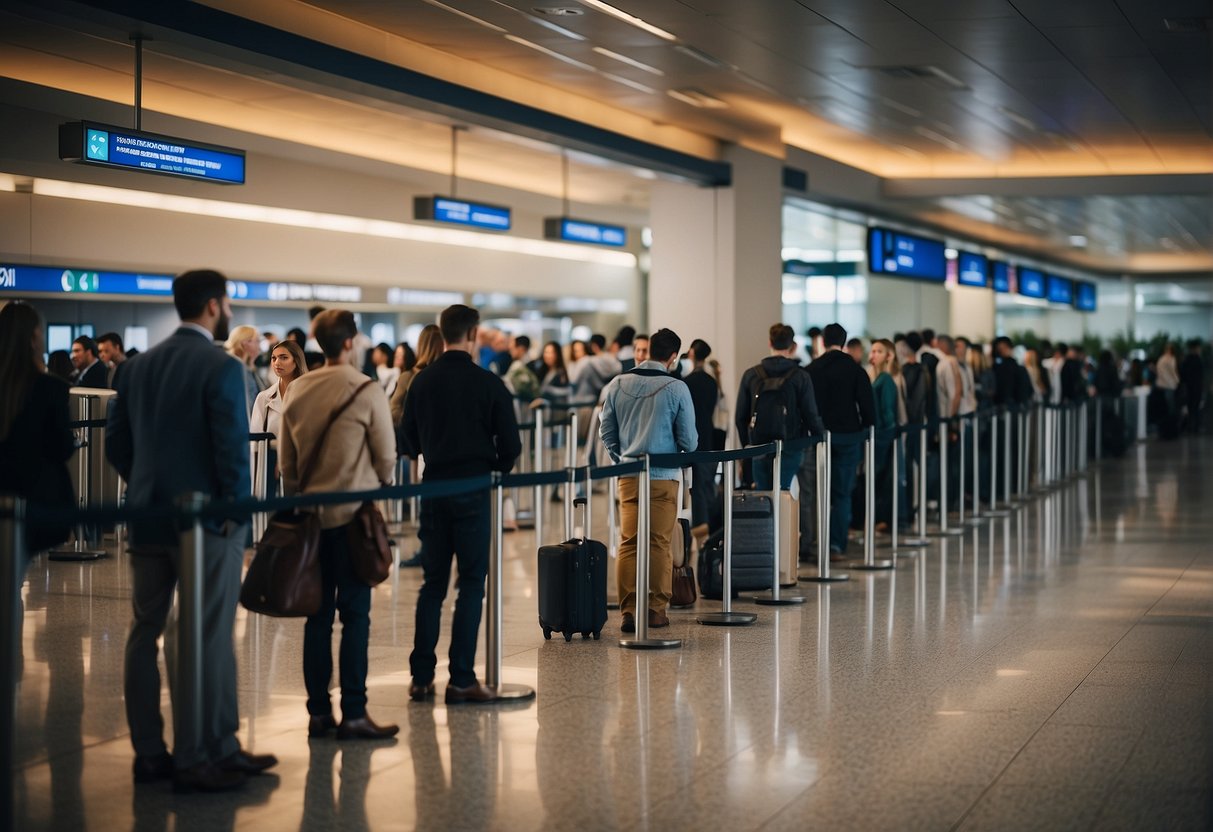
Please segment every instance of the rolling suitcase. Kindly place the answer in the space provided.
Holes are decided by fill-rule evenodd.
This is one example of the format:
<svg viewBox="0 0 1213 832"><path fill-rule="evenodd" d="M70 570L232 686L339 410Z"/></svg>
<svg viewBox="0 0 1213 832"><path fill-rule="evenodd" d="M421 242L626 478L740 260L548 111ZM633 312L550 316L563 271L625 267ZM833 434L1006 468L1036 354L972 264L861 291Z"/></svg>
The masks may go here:
<svg viewBox="0 0 1213 832"><path fill-rule="evenodd" d="M585 638L599 639L607 618L606 584L608 555L604 543L587 538L575 538L559 544L542 546L538 551L538 602L539 620L545 639L550 639L553 631L562 633L566 641L571 641L574 634L579 633ZM574 504L584 507L586 498L578 498Z"/></svg>
<svg viewBox="0 0 1213 832"><path fill-rule="evenodd" d="M800 523L799 500L793 497L789 491L781 491L780 496L780 505L779 528L780 584L785 587L796 585L799 579L799 573Z"/></svg>
<svg viewBox="0 0 1213 832"><path fill-rule="evenodd" d="M738 592L771 589L773 560L775 552L773 507L770 495L765 492L739 492L734 495L733 505L732 564L732 587Z"/></svg>

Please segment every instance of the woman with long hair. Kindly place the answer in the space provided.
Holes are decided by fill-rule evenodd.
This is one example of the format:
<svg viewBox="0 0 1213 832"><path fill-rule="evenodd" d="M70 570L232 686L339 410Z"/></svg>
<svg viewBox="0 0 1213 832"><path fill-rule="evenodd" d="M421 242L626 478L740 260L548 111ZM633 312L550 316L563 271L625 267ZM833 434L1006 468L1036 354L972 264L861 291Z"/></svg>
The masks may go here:
<svg viewBox="0 0 1213 832"><path fill-rule="evenodd" d="M544 345L541 357L542 363L542 372L540 376L539 398L549 401L566 401L571 391L571 387L562 349L557 341L549 341Z"/></svg>
<svg viewBox="0 0 1213 832"><path fill-rule="evenodd" d="M439 327L434 323L423 328L419 336L415 362L412 368L401 373L390 402L392 417L397 429L397 453L402 456L406 455L414 458L410 468L411 476L416 477L416 455L407 448L400 430L403 413L408 391L417 375L441 356L444 350L444 344ZM399 565L403 567L418 567L422 566L421 548L414 556L400 560Z"/></svg>
<svg viewBox="0 0 1213 832"><path fill-rule="evenodd" d="M395 390L401 372L395 365L395 353L391 346L386 343L378 343L371 352L371 362L374 367L378 382L390 399Z"/></svg>
<svg viewBox="0 0 1213 832"><path fill-rule="evenodd" d="M280 434L282 414L286 406L289 384L308 371L303 350L294 340L284 340L274 345L270 351L270 368L277 382L259 393L255 400L249 428L253 432L273 434L277 438ZM267 458L266 472L271 473L271 483L276 483L278 476L276 446L271 445ZM276 488L268 487L266 494L276 493Z"/></svg>
<svg viewBox="0 0 1213 832"><path fill-rule="evenodd" d="M68 383L46 373L43 365L44 329L39 313L31 306L19 301L12 301L0 308L0 407L0 493L14 493L38 504L71 508L76 501L66 463L75 450L75 438L70 427ZM27 527L26 554L31 554L67 540L71 529L66 524L31 524Z"/></svg>
<svg viewBox="0 0 1213 832"><path fill-rule="evenodd" d="M874 478L876 519L878 528L883 531L888 529L891 518L891 455L894 450L897 426L906 421L906 412L900 383L901 373L894 345L889 339L873 339L869 352L868 374L871 380L875 409L876 444L875 449L876 471L864 473Z"/></svg>
<svg viewBox="0 0 1213 832"><path fill-rule="evenodd" d="M242 363L246 369L245 383L248 409L251 415L257 397L261 391L261 385L256 373L255 362L260 352L260 337L255 327L247 325L241 325L232 329L224 345L227 352Z"/></svg>
<svg viewBox="0 0 1213 832"><path fill-rule="evenodd" d="M1046 399L1048 395L1048 376L1046 372L1042 372L1038 351L1030 346L1025 352L1023 358L1023 365L1030 379L1033 391L1033 402L1040 402Z"/></svg>

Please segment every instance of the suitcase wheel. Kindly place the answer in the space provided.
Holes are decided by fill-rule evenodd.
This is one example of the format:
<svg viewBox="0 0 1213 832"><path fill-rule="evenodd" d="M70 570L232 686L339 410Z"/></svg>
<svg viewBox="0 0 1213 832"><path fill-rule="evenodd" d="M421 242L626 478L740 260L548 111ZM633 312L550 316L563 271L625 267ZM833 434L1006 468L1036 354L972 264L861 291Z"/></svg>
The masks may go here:
<svg viewBox="0 0 1213 832"><path fill-rule="evenodd" d="M545 640L550 640L552 635L552 630L547 627L543 627L543 633Z"/></svg>
<svg viewBox="0 0 1213 832"><path fill-rule="evenodd" d="M591 638L591 631L584 631L581 633L583 640L587 640Z"/></svg>
<svg viewBox="0 0 1213 832"><path fill-rule="evenodd" d="M563 635L566 642L571 642L573 635L571 632L564 632Z"/></svg>
<svg viewBox="0 0 1213 832"><path fill-rule="evenodd" d="M597 631L593 632L592 636L594 640L600 640L601 631Z"/></svg>

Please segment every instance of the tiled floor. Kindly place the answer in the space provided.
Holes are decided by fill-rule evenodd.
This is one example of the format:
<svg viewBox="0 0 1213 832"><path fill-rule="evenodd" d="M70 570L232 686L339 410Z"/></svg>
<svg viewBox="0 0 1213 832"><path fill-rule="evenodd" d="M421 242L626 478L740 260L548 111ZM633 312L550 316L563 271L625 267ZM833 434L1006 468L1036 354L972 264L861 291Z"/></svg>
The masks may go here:
<svg viewBox="0 0 1213 832"><path fill-rule="evenodd" d="M374 744L308 741L300 665L301 623L240 615L237 626L244 745L280 756L276 776L259 778L235 796L175 796L167 786L133 787L121 692L123 646L129 617L129 581L121 557L86 565L34 562L25 593L24 671L17 715L17 830L425 829L429 830L800 829L1207 829L1210 825L1210 679L1213 663L1213 441L1142 445L1006 518L899 559L896 573L856 574L849 583L823 587L803 583L804 607L757 607L758 625L739 629L698 627L692 611L672 613L671 634L684 640L681 650L651 653L620 650L615 613L601 642L544 642L536 623L534 538L526 532L507 537L504 678L536 687L535 702L511 706L449 708L406 703L416 571L395 576L375 592L371 654L371 714L403 726L398 741Z"/></svg>

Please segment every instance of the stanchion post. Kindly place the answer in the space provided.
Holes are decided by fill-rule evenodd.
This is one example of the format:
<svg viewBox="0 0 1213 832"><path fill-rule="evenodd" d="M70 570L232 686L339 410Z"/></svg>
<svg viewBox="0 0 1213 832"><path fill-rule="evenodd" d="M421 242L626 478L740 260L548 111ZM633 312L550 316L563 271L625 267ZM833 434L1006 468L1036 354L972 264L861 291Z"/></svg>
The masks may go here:
<svg viewBox="0 0 1213 832"><path fill-rule="evenodd" d="M619 528L618 511L618 477L610 477L608 481L607 491L608 495L608 552L611 557L617 557L618 551Z"/></svg>
<svg viewBox="0 0 1213 832"><path fill-rule="evenodd" d="M11 495L0 495L0 611L0 667L4 677L0 684L0 705L3 722L3 737L0 741L0 771L5 779L0 817L5 828L15 829L15 754L14 743L16 719L16 693L20 676L19 663L22 647L22 620L20 594L26 560L25 525L25 499Z"/></svg>
<svg viewBox="0 0 1213 832"><path fill-rule="evenodd" d="M682 647L680 639L650 639L648 633L648 620L650 587L651 529L651 482L650 459L647 453L644 458L644 467L638 479L636 570L635 615L635 637L621 639L619 645L626 649L665 649Z"/></svg>
<svg viewBox="0 0 1213 832"><path fill-rule="evenodd" d="M856 564L848 564L849 568L865 571L894 569L895 560L875 560L875 481L876 459L875 453L876 435L874 426L869 426L868 433L864 443L865 459L865 476L864 551L863 562Z"/></svg>
<svg viewBox="0 0 1213 832"><path fill-rule="evenodd" d="M735 473L735 461L730 459L723 462L724 492L723 544L722 563L722 611L714 613L703 613L696 618L697 622L703 625L716 626L743 626L755 623L758 615L752 613L736 612L732 611L732 577L731 573L733 514L732 506L734 493Z"/></svg>
<svg viewBox="0 0 1213 832"><path fill-rule="evenodd" d="M906 446L905 434L895 437L892 449L891 468L892 482L891 497L892 501L891 510L891 547L890 551L891 557L895 558L901 554L917 554L909 552L902 553L898 551L899 544L900 501L901 495L899 458L905 452Z"/></svg>
<svg viewBox="0 0 1213 832"><path fill-rule="evenodd" d="M964 530L960 528L949 527L947 518L948 512L948 447L949 441L948 420L942 418L939 423L940 471L939 529L933 535L942 537L962 535Z"/></svg>
<svg viewBox="0 0 1213 832"><path fill-rule="evenodd" d="M535 419L533 455L534 461L533 468L536 473L544 471L544 408L536 408L535 413ZM536 541L542 541L544 533L543 524L543 485L535 485L533 493L533 513Z"/></svg>
<svg viewBox="0 0 1213 832"><path fill-rule="evenodd" d="M967 417L962 415L958 420L958 469L960 481L957 486L958 490L958 525L966 526L964 484L966 473L966 449L965 438Z"/></svg>
<svg viewBox="0 0 1213 832"><path fill-rule="evenodd" d="M92 453L93 449L92 432L92 404L96 396L86 395L80 397L81 418L87 423L82 429L84 440L77 450L77 461L78 481L80 493L77 504L80 509L88 508L92 493ZM73 541L71 546L52 550L48 553L48 560L78 562L96 560L105 557L106 553L103 549L90 547L91 542L88 538L91 527L79 522L74 527Z"/></svg>
<svg viewBox="0 0 1213 832"><path fill-rule="evenodd" d="M805 603L805 597L797 595L782 595L780 583L781 513L783 442L777 439L772 468L772 490L771 495L773 515L772 530L772 583L770 592L755 597L751 600L760 605L771 606L787 606Z"/></svg>
<svg viewBox="0 0 1213 832"><path fill-rule="evenodd" d="M1094 454L1096 462L1099 463L1102 459L1103 409L1103 398L1096 398L1095 421L1095 439Z"/></svg>
<svg viewBox="0 0 1213 832"><path fill-rule="evenodd" d="M1010 507L1014 506L1012 499L1013 444L1013 416L1010 405L1003 412L1003 455L1004 459L1003 470L1003 483L1004 505Z"/></svg>
<svg viewBox="0 0 1213 832"><path fill-rule="evenodd" d="M846 573L832 575L830 569L829 537L830 533L830 483L831 479L830 464L832 457L832 439L831 432L827 430L823 441L816 445L817 460L816 473L816 505L818 545L818 574L814 576L801 576L800 581L815 583L829 583L849 580L850 575Z"/></svg>
<svg viewBox="0 0 1213 832"><path fill-rule="evenodd" d="M984 522L979 509L980 475L980 411L975 411L972 415L973 424L971 446L971 479L972 485L971 500L970 523L974 524Z"/></svg>
<svg viewBox="0 0 1213 832"><path fill-rule="evenodd" d="M177 592L178 596L179 620L177 635L177 683L174 701L176 743L194 749L202 746L203 667L202 642L204 539L200 513L206 502L206 496L198 491L181 496L177 505L186 514L187 524L180 536L180 563Z"/></svg>
<svg viewBox="0 0 1213 832"><path fill-rule="evenodd" d="M503 479L500 473L494 472L492 482L492 551L488 574L488 606L486 618L486 656L485 685L495 691L497 699L514 701L534 698L536 694L534 689L525 685L504 683L501 677L503 654L503 620L504 494Z"/></svg>
<svg viewBox="0 0 1213 832"><path fill-rule="evenodd" d="M928 546L929 542L926 538L926 525L925 514L927 481L926 476L926 428L927 422L925 420L914 428L919 437L918 459L916 464L915 489L917 493L916 524L916 536L901 542L902 546L913 548L922 548ZM906 472L908 481L911 475L911 461L907 454L906 463Z"/></svg>

